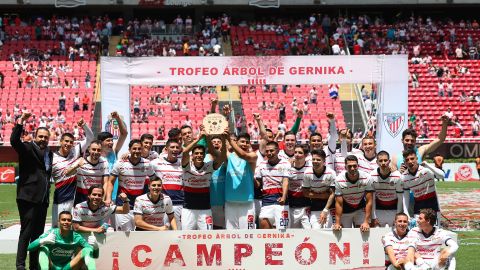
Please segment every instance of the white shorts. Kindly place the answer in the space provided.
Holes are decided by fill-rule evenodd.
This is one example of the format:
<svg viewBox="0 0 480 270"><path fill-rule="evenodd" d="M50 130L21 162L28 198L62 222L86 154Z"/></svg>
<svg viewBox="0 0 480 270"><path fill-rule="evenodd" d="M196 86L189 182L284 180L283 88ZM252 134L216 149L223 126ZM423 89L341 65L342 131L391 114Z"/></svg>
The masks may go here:
<svg viewBox="0 0 480 270"><path fill-rule="evenodd" d="M74 200L70 200L59 204L53 204L52 209L52 227L58 227L58 222L59 214L64 211L67 211L71 213L73 208Z"/></svg>
<svg viewBox="0 0 480 270"><path fill-rule="evenodd" d="M244 202L240 203L234 202L225 202L225 217L226 229L256 229L255 218L255 204L252 200L251 202Z"/></svg>
<svg viewBox="0 0 480 270"><path fill-rule="evenodd" d="M421 265L415 265L417 266L413 269L420 270L455 270L456 268L456 262L455 257L449 258L446 265L441 267L439 266L438 265L438 256L431 260L424 260L424 263Z"/></svg>
<svg viewBox="0 0 480 270"><path fill-rule="evenodd" d="M181 213L182 219L182 230L213 230L213 226L212 209L204 209L200 210L194 209L189 209L183 208Z"/></svg>
<svg viewBox="0 0 480 270"><path fill-rule="evenodd" d="M331 215L330 211L327 213L326 222L327 223L321 224L319 221L320 216L323 211L312 211L310 215L310 223L312 227L312 229L331 228L333 223L332 215Z"/></svg>
<svg viewBox="0 0 480 270"><path fill-rule="evenodd" d="M388 227L393 227L393 224L395 220L395 216L397 212L396 210L376 210L376 216L381 227L386 227L388 224Z"/></svg>
<svg viewBox="0 0 480 270"><path fill-rule="evenodd" d="M342 228L351 228L355 226L359 226L364 222L365 214L364 209L359 209L351 213L346 213L342 214L341 218L341 222Z"/></svg>
<svg viewBox="0 0 480 270"><path fill-rule="evenodd" d="M226 215L224 206L211 206L212 211L213 225L216 227L221 228L225 228L225 215Z"/></svg>
<svg viewBox="0 0 480 270"><path fill-rule="evenodd" d="M290 208L290 217L291 219L290 228L296 228L311 229L312 227L311 223L310 222L310 207L306 207L292 208L294 207Z"/></svg>
<svg viewBox="0 0 480 270"><path fill-rule="evenodd" d="M284 229L289 228L290 223L289 212L289 206L287 205L279 205L278 204L274 205L262 206L259 216L260 220L264 219L268 219L270 223L278 229Z"/></svg>
<svg viewBox="0 0 480 270"><path fill-rule="evenodd" d="M115 214L115 222L116 230L119 231L133 231L135 230L135 226L133 210L130 210L129 213L125 214Z"/></svg>

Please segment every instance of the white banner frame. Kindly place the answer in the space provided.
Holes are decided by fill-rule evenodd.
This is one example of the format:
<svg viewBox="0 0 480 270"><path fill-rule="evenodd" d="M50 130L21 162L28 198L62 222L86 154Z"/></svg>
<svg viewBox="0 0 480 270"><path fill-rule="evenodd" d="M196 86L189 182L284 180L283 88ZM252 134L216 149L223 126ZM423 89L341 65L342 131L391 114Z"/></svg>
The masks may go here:
<svg viewBox="0 0 480 270"><path fill-rule="evenodd" d="M130 132L130 85L236 85L259 84L312 84L377 83L381 85L381 90L378 94L379 102L379 107L377 111L377 150L385 150L393 155L403 150L401 142L401 133L407 127L408 117L408 60L407 55L363 55L359 56L243 56L221 57L137 57L133 58L117 57L101 57L102 123L102 127L106 126L109 112L116 111L122 115ZM387 121L396 121L402 125L388 125Z"/></svg>

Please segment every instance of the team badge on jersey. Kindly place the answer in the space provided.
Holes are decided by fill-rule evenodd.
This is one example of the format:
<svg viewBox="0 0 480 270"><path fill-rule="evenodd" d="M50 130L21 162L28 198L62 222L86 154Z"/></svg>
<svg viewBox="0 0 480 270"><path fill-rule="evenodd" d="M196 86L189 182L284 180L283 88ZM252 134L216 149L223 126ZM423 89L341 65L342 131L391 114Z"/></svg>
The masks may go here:
<svg viewBox="0 0 480 270"><path fill-rule="evenodd" d="M403 127L405 120L405 115L402 113L384 113L383 116L383 121L386 129L389 134L394 138L399 134Z"/></svg>
<svg viewBox="0 0 480 270"><path fill-rule="evenodd" d="M281 212L280 225L282 227L286 227L284 228L288 227L289 223L289 211L284 210Z"/></svg>
<svg viewBox="0 0 480 270"><path fill-rule="evenodd" d="M213 228L213 220L212 216L207 216L205 217L205 221L207 228L207 230L212 230Z"/></svg>
<svg viewBox="0 0 480 270"><path fill-rule="evenodd" d="M247 223L248 229L255 229L255 224L254 215L248 215L247 218Z"/></svg>

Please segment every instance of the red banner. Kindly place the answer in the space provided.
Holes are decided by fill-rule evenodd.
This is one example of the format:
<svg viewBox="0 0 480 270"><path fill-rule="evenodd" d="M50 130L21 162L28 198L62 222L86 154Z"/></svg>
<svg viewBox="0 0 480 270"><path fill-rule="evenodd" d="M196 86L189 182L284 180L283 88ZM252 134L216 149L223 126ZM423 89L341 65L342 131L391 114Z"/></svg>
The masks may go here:
<svg viewBox="0 0 480 270"><path fill-rule="evenodd" d="M13 167L0 167L0 183L15 183L15 168Z"/></svg>

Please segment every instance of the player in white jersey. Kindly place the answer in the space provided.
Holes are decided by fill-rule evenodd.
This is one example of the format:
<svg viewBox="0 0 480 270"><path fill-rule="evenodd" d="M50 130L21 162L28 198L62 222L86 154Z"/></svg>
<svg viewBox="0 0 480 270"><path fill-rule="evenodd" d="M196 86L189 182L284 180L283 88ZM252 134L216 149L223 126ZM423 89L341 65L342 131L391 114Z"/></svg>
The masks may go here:
<svg viewBox="0 0 480 270"><path fill-rule="evenodd" d="M172 201L177 228L181 228L181 213L183 208L184 198L183 184L182 181L183 172L179 155L181 151L181 144L177 140L169 139L166 143L165 150L167 154L165 157L161 156L151 162L153 168L157 177L162 180L162 191L164 194L169 196Z"/></svg>
<svg viewBox="0 0 480 270"><path fill-rule="evenodd" d="M213 223L210 199L210 182L212 173L220 167L226 158L226 149L223 135L222 152L212 151L213 161L204 162L206 152L204 146L197 144L205 134L205 130L202 125L200 128L200 136L195 140L183 149L182 164L183 172L184 203L182 211L182 230L213 230ZM192 151L192 158L190 158L190 151ZM211 143L212 140L206 140Z"/></svg>
<svg viewBox="0 0 480 270"><path fill-rule="evenodd" d="M173 230L177 230L177 224L176 224L172 201L168 195L162 194L162 181L159 179L150 180L149 187L149 192L138 197L136 199L133 212L135 216L134 218L136 227L136 231L163 231L171 229ZM168 223L165 223L165 215L168 215Z"/></svg>
<svg viewBox="0 0 480 270"><path fill-rule="evenodd" d="M369 180L369 175L363 172L358 170L358 161L357 157L353 155L350 155L345 158L347 171L345 171L337 176L335 182L335 187L336 203L335 205L336 219L332 229L341 231L342 227L351 228L353 225L360 226L361 231L368 231L370 226L373 198L373 189Z"/></svg>
<svg viewBox="0 0 480 270"><path fill-rule="evenodd" d="M112 202L111 193L115 180L118 176L119 181L118 185L119 187L119 191L124 193L127 195L131 209L133 209L134 204L136 198L144 193L147 178L152 179L157 178L149 161L141 157L141 152L142 146L140 140L135 139L130 141L129 146L130 158L126 161L120 160L116 162L110 174L110 176L107 182L107 189L105 202L108 206ZM115 217L115 225L118 231L130 231L134 230L134 221L133 210L132 210L127 214L122 215L118 214Z"/></svg>
<svg viewBox="0 0 480 270"><path fill-rule="evenodd" d="M334 204L335 195L334 197L335 181L336 175L333 169L330 168L325 165L326 155L323 150L312 150L311 154L312 158L312 166L313 167L306 169L302 187L304 196L311 200L310 217L310 223L313 229L328 228L332 226L333 222L332 218L334 215L332 207Z"/></svg>
<svg viewBox="0 0 480 270"><path fill-rule="evenodd" d="M386 260L385 265L387 266L386 270L395 270L404 269L404 266L411 260L408 258L412 258L415 251L414 246L413 248L415 239L408 237L408 215L402 212L395 215L394 221L394 225L390 231L382 237L382 242L385 252L386 256Z"/></svg>
<svg viewBox="0 0 480 270"><path fill-rule="evenodd" d="M356 155L359 160L359 170L367 173L371 173L373 171L378 168L377 160L376 145L375 138L371 136L365 136L362 140L361 148L361 152L356 154Z"/></svg>
<svg viewBox="0 0 480 270"><path fill-rule="evenodd" d="M392 226L397 213L403 212L403 182L399 171L391 171L390 162L391 162L389 153L385 151L380 151L377 155L378 168L370 173L370 181L375 191L374 196L374 224L384 227L387 226Z"/></svg>
<svg viewBox="0 0 480 270"><path fill-rule="evenodd" d="M408 235L416 240L414 246L416 250L415 257L416 266L410 265L405 267L406 270L413 269L430 270L453 270L456 266L456 262L453 256L458 249L458 245L448 232L435 226L437 217L436 211L432 209L421 209L418 216L417 221L418 227L413 228Z"/></svg>
<svg viewBox="0 0 480 270"><path fill-rule="evenodd" d="M75 163L81 156L86 147L93 139L93 133L89 127L85 123L82 118L77 124L78 126L82 127L85 133L85 139L74 147L74 136L70 133L63 133L60 139L60 147L58 151L53 154L52 171L52 178L55 184L54 196L52 210L52 223L55 228L58 224L58 217L60 212L67 211L71 212L74 204L75 189L76 183L76 178L74 174L66 174L65 171Z"/></svg>
<svg viewBox="0 0 480 270"><path fill-rule="evenodd" d="M311 169L311 165L307 164L305 160L306 155L308 152L307 148L301 145L296 145L294 148L295 154L291 169L291 178L289 179L288 194L288 198L290 214L290 228L296 228L311 229L310 216L310 202L309 198L305 197L303 193L302 186L305 178L305 174L307 170Z"/></svg>
<svg viewBox="0 0 480 270"><path fill-rule="evenodd" d="M127 197L125 193L119 194L119 197L122 202L122 206L113 205L108 206L103 203L104 191L101 185L95 184L89 187L87 200L76 205L73 211L73 228L77 231L86 233L90 232L101 233L105 233L109 225L103 222L113 213L121 214L125 214L129 212L129 205L127 202Z"/></svg>
<svg viewBox="0 0 480 270"><path fill-rule="evenodd" d="M291 177L291 166L288 160L280 159L278 155L279 150L277 142L272 141L267 143L265 151L268 160L260 164L255 173L255 184L262 187L262 191L263 193L261 210L259 216L261 229L272 229L274 226L278 229L284 229L288 228L290 222L288 200L287 200L289 180Z"/></svg>
<svg viewBox="0 0 480 270"><path fill-rule="evenodd" d="M154 136L150 134L146 133L145 133L141 135L140 140L142 144L142 155L141 153L142 158L152 161L160 156L156 151L152 151ZM127 160L129 156L129 153L124 153L121 157L122 160Z"/></svg>
<svg viewBox="0 0 480 270"><path fill-rule="evenodd" d="M329 125L329 129L327 139L327 144L328 145L324 146L322 136L320 133L312 133L309 138L309 143L310 151L317 150L322 150L326 153L325 166L334 169L335 156L336 146L338 138L338 134L336 129L335 116L333 113L329 112L326 114L328 121ZM312 155L310 153L306 158L307 163L311 163L312 159Z"/></svg>
<svg viewBox="0 0 480 270"><path fill-rule="evenodd" d="M434 173L429 169L419 165L417 160L417 156L414 150L408 149L403 152L403 155L407 169L402 175L402 179L404 187L404 199L405 209L408 209L409 197L409 191L413 191L414 201L413 214L418 216L420 209L431 208L439 214L440 211L435 185Z"/></svg>
<svg viewBox="0 0 480 270"><path fill-rule="evenodd" d="M67 170L65 174L76 173L76 189L75 200L74 205L83 202L87 200L88 192L89 188L93 185L99 185L105 188L105 185L108 179L109 174L108 165L107 161L101 156L102 143L99 139L95 141L91 142L87 150L88 155L85 159L81 158L71 167Z"/></svg>

